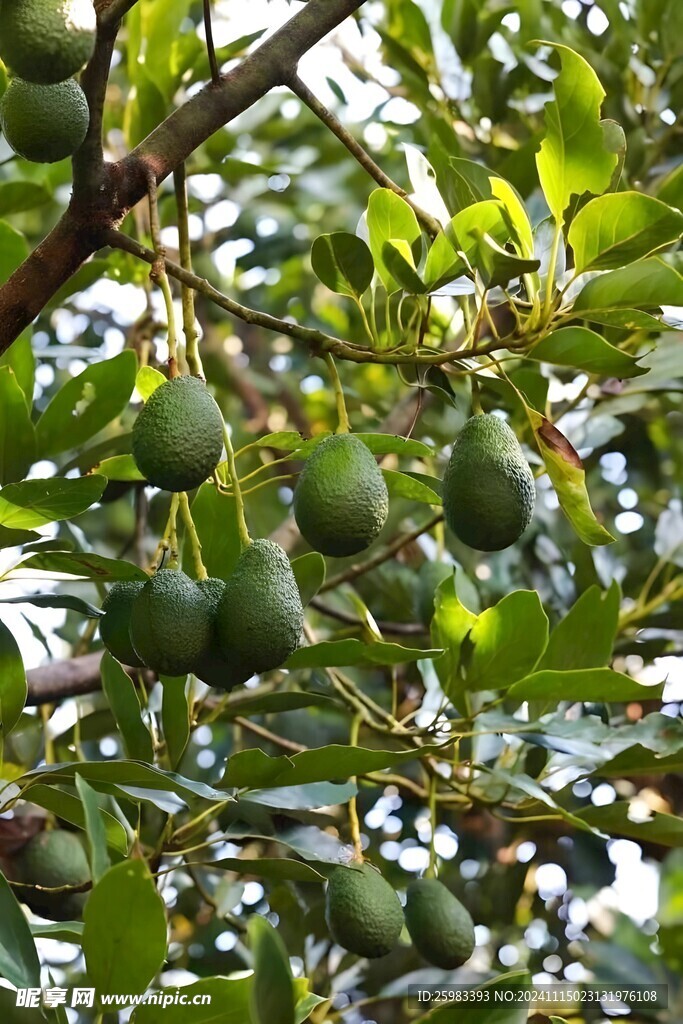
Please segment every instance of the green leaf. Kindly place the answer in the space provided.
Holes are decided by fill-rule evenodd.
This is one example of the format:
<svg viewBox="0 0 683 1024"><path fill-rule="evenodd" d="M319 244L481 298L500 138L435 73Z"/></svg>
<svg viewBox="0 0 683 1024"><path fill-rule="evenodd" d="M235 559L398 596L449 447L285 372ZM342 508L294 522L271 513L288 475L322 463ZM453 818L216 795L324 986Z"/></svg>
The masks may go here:
<svg viewBox="0 0 683 1024"><path fill-rule="evenodd" d="M621 593L618 583L613 581L608 591L604 592L597 586L591 586L580 597L551 633L547 648L538 665L538 670L560 670L599 668L607 665L610 660L618 623Z"/></svg>
<svg viewBox="0 0 683 1024"><path fill-rule="evenodd" d="M254 973L250 1004L254 1024L295 1024L295 1003L292 973L286 948L280 935L265 918L253 914L248 921L248 934L253 956Z"/></svg>
<svg viewBox="0 0 683 1024"><path fill-rule="evenodd" d="M245 716L273 714L277 714L304 708L319 708L330 710L338 706L333 698L323 694L309 692L287 691L251 696L248 690L244 690L240 695L240 699L228 704L222 714L223 719L235 716Z"/></svg>
<svg viewBox="0 0 683 1024"><path fill-rule="evenodd" d="M190 735L190 710L186 690L187 677L161 677L163 693L162 702L162 715L163 733L170 762L173 769L177 768L185 751Z"/></svg>
<svg viewBox="0 0 683 1024"><path fill-rule="evenodd" d="M144 481L145 477L140 472L136 465L132 455L125 454L107 458L98 463L96 467L98 472L105 476L108 480L125 481Z"/></svg>
<svg viewBox="0 0 683 1024"><path fill-rule="evenodd" d="M565 211L572 195L582 196L586 191L598 195L607 189L618 160L617 155L606 150L604 133L600 121L600 109L605 93L596 74L586 60L568 47L551 42L546 44L558 50L561 61L561 71L553 83L554 99L545 106L546 133L536 160L541 185L549 207L556 221L562 223Z"/></svg>
<svg viewBox="0 0 683 1024"><path fill-rule="evenodd" d="M331 780L343 780L356 776L379 771L436 752L442 748L435 745L425 745L418 750L381 750L332 744L327 746L306 750L296 754L271 757L257 747L238 752L229 758L225 773L219 784L221 788L301 786Z"/></svg>
<svg viewBox="0 0 683 1024"><path fill-rule="evenodd" d="M394 278L384 260L383 253L384 243L390 240L401 239L407 242L412 249L420 239L421 233L416 217L411 207L395 193L387 189L376 189L370 194L367 212L367 221L370 248L377 271L388 292L397 290Z"/></svg>
<svg viewBox="0 0 683 1024"><path fill-rule="evenodd" d="M111 359L95 363L67 382L54 397L38 421L37 428L38 448L44 458L79 446L114 420L128 405L135 383L137 360L135 353L128 349Z"/></svg>
<svg viewBox="0 0 683 1024"><path fill-rule="evenodd" d="M35 938L53 938L63 942L72 942L79 945L82 937L83 925L81 921L71 921L69 922L60 922L51 924L45 923L30 923L31 933Z"/></svg>
<svg viewBox="0 0 683 1024"><path fill-rule="evenodd" d="M533 428L537 444L549 477L554 487L561 507L580 539L587 545L598 546L612 543L615 539L597 520L591 506L586 486L584 469L581 460L573 447L560 431L545 417L526 405L527 415Z"/></svg>
<svg viewBox="0 0 683 1024"><path fill-rule="evenodd" d="M33 351L31 330L27 328L0 357L0 367L7 367L11 368L24 395L29 412L33 403L33 397L35 373L35 357Z"/></svg>
<svg viewBox="0 0 683 1024"><path fill-rule="evenodd" d="M561 366L567 366L597 374L612 376L622 379L634 377L647 373L647 368L639 365L636 358L612 345L599 335L585 327L574 326L561 328L548 335L532 348L528 354L533 359Z"/></svg>
<svg viewBox="0 0 683 1024"><path fill-rule="evenodd" d="M5 181L0 184L0 216L4 216L8 213L14 215L40 206L50 201L51 193L44 185L36 182L16 180L18 181Z"/></svg>
<svg viewBox="0 0 683 1024"><path fill-rule="evenodd" d="M446 229L446 233L454 239L456 249L464 253L469 264L478 268L482 265L481 254L484 233L488 235L502 246L510 237L510 229L502 204L495 200L484 200L468 207L455 215Z"/></svg>
<svg viewBox="0 0 683 1024"><path fill-rule="evenodd" d="M606 806L592 806L577 812L575 816L604 833L626 836L645 843L653 843L670 847L683 847L683 820L678 816L650 810L648 817L643 820L643 807L642 803L632 804L628 801L618 801Z"/></svg>
<svg viewBox="0 0 683 1024"><path fill-rule="evenodd" d="M8 735L17 723L25 706L27 695L27 682L23 662L19 648L13 635L6 625L0 620L0 736L4 737Z"/></svg>
<svg viewBox="0 0 683 1024"><path fill-rule="evenodd" d="M143 366L138 371L135 380L135 387L145 403L156 389L166 382L167 378L158 370L149 366Z"/></svg>
<svg viewBox="0 0 683 1024"><path fill-rule="evenodd" d="M142 711L135 683L109 652L105 650L101 663L102 686L117 724L127 756L132 759L150 762L154 762L154 748L152 738L147 727L142 719Z"/></svg>
<svg viewBox="0 0 683 1024"><path fill-rule="evenodd" d="M325 581L326 571L326 565L323 556L317 552L309 552L291 561L291 567L295 577L303 605L306 607L318 592Z"/></svg>
<svg viewBox="0 0 683 1024"><path fill-rule="evenodd" d="M489 690L504 689L530 672L538 662L548 642L548 620L537 592L520 590L508 595L491 608L487 609L478 616L469 633L468 642L472 649L466 665L466 684L468 690ZM524 637L524 642L520 644L520 637Z"/></svg>
<svg viewBox="0 0 683 1024"><path fill-rule="evenodd" d="M439 231L428 252L423 276L427 290L431 292L437 291L445 285L466 274L469 268L461 257L457 253L453 243L445 231Z"/></svg>
<svg viewBox="0 0 683 1024"><path fill-rule="evenodd" d="M131 580L146 581L148 577L144 570L132 563L87 552L44 551L33 554L19 565L20 570L33 569L52 574L65 574L85 580L96 580L100 582L109 582Z"/></svg>
<svg viewBox="0 0 683 1024"><path fill-rule="evenodd" d="M396 435L381 433L361 433L354 435L360 440L376 455L393 454L414 457L432 457L434 453L432 448L420 441L410 438L406 438Z"/></svg>
<svg viewBox="0 0 683 1024"><path fill-rule="evenodd" d="M482 232L480 240L480 244L476 259L482 278L487 288L501 287L505 286L514 279L530 274L536 273L540 267L540 261L536 259L525 259L505 249L493 238L487 233Z"/></svg>
<svg viewBox="0 0 683 1024"><path fill-rule="evenodd" d="M567 671L556 671L544 670L535 672L513 685L509 691L509 696L522 700L541 700L554 703L561 700L599 702L624 702L640 700L656 700L661 698L663 691L663 684L652 686L645 686L625 675L608 668L587 668Z"/></svg>
<svg viewBox="0 0 683 1024"><path fill-rule="evenodd" d="M597 197L582 207L573 220L568 233L568 240L574 252L576 272L614 269L648 256L660 248L677 240L683 231L683 214L655 198L638 192L617 192Z"/></svg>
<svg viewBox="0 0 683 1024"><path fill-rule="evenodd" d="M136 1024L165 1024L251 1024L249 1001L252 984L252 976L234 978L220 977L205 978L190 985L159 990L160 1001L155 1004L151 1002L139 1005L135 1010L131 1019ZM174 997L179 991L186 1003L176 1003ZM170 999L166 1006L163 1001L165 993ZM202 997L208 997L209 1002L201 1003ZM163 1017L160 1016L160 1006L163 1007Z"/></svg>
<svg viewBox="0 0 683 1024"><path fill-rule="evenodd" d="M0 549L14 547L41 540L40 534L30 531L9 529L0 525Z"/></svg>
<svg viewBox="0 0 683 1024"><path fill-rule="evenodd" d="M320 883L325 880L326 874L319 871L308 864L288 858L260 858L254 859L231 857L212 861L211 870L225 870L234 872L238 874L264 878L274 881L291 881Z"/></svg>
<svg viewBox="0 0 683 1024"><path fill-rule="evenodd" d="M381 469L390 497L401 497L427 504L440 506L442 502L440 494L430 486L422 481L426 478L418 479L412 475L392 470ZM434 487L440 487L441 483L440 479L434 478Z"/></svg>
<svg viewBox="0 0 683 1024"><path fill-rule="evenodd" d="M275 810L309 810L346 804L357 795L357 786L354 780L346 783L320 782L297 786L290 786L268 789L251 789L240 793L240 801L255 804Z"/></svg>
<svg viewBox="0 0 683 1024"><path fill-rule="evenodd" d="M53 786L38 784L33 784L30 788L30 794L28 798L31 803L43 808L58 817L82 829L86 829L86 819L84 806L81 800L71 793ZM100 809L100 815L104 824L108 847L125 857L128 851L128 841L126 832L119 820L107 811Z"/></svg>
<svg viewBox="0 0 683 1024"><path fill-rule="evenodd" d="M103 614L101 609L73 595L56 593L54 594L43 594L23 595L12 598L0 599L0 604L30 604L36 607L64 609L72 610L87 617L97 619Z"/></svg>
<svg viewBox="0 0 683 1024"><path fill-rule="evenodd" d="M0 491L0 524L13 529L33 529L55 521L73 518L90 508L101 496L106 485L106 478L98 475L71 479L63 478L35 479L9 484Z"/></svg>
<svg viewBox="0 0 683 1024"><path fill-rule="evenodd" d="M346 232L341 231L320 235L314 240L311 252L312 267L319 280L335 293L359 298L370 286L374 272L374 265L371 253L365 242L357 236Z"/></svg>
<svg viewBox="0 0 683 1024"><path fill-rule="evenodd" d="M4 283L28 255L29 247L24 235L4 221L0 221L0 282Z"/></svg>
<svg viewBox="0 0 683 1024"><path fill-rule="evenodd" d="M291 670L305 668L351 666L388 666L440 656L441 651L406 648L394 643L375 642L368 644L356 639L325 641L301 648L294 652L285 663L284 667Z"/></svg>
<svg viewBox="0 0 683 1024"><path fill-rule="evenodd" d="M417 295L425 293L427 289L416 270L411 248L409 241L402 239L389 239L382 244L382 255L384 263L394 280L408 293Z"/></svg>
<svg viewBox="0 0 683 1024"><path fill-rule="evenodd" d="M141 860L127 860L109 869L92 889L84 910L83 950L85 957L88 977L100 996L114 994L137 994L145 990L165 961L167 945L167 929L164 905L146 863Z"/></svg>
<svg viewBox="0 0 683 1024"><path fill-rule="evenodd" d="M24 393L14 372L9 366L0 367L0 481L2 485L22 479L36 459L36 436Z"/></svg>
<svg viewBox="0 0 683 1024"><path fill-rule="evenodd" d="M460 707L462 694L465 688L464 676L460 670L462 645L478 617L461 604L456 592L455 575L445 578L436 589L434 601L434 613L431 625L431 640L435 647L444 648L444 654L433 663L445 694L456 706Z"/></svg>
<svg viewBox="0 0 683 1024"><path fill-rule="evenodd" d="M97 883L110 867L111 863L107 847L107 838L105 824L101 814L99 798L96 792L86 781L83 777L77 774L75 778L76 788L83 806L89 854L89 860L93 882Z"/></svg>
<svg viewBox="0 0 683 1024"><path fill-rule="evenodd" d="M492 197L498 200L504 207L506 216L512 230L512 236L519 249L520 255L525 259L533 259L535 252L533 230L529 215L519 194L507 180L495 174L490 174L489 183Z"/></svg>
<svg viewBox="0 0 683 1024"><path fill-rule="evenodd" d="M199 489L192 503L192 515L202 548L202 559L210 576L226 579L231 575L240 553L240 544L235 501L232 496L220 493L213 484L204 483ZM187 566L186 571L191 572L191 560L186 558Z"/></svg>
<svg viewBox="0 0 683 1024"><path fill-rule="evenodd" d="M4 875L0 871L0 976L18 988L40 987L40 963L34 941L26 917Z"/></svg>
<svg viewBox="0 0 683 1024"><path fill-rule="evenodd" d="M591 314L608 312L612 310L636 309L653 310L665 305L683 305L683 277L679 271L680 261L662 256L654 256L634 263L621 269L605 273L594 278L585 285L575 300L573 311L588 319Z"/></svg>

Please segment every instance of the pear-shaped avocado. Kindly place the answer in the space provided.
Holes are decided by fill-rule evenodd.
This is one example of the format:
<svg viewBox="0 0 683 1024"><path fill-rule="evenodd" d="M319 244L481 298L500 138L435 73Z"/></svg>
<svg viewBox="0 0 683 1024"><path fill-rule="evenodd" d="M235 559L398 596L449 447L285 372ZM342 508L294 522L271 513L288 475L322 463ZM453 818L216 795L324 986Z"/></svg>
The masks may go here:
<svg viewBox="0 0 683 1024"><path fill-rule="evenodd" d="M335 942L344 948L362 957L377 958L388 954L398 941L403 925L403 912L395 891L379 872L367 863L352 867L337 867L330 873L326 896L326 919L331 934Z"/></svg>
<svg viewBox="0 0 683 1024"><path fill-rule="evenodd" d="M100 635L105 646L109 651L121 664L136 667L142 667L143 663L134 650L130 637L130 622L132 605L145 584L141 581L125 581L115 583L109 591L102 605L103 615L99 622Z"/></svg>
<svg viewBox="0 0 683 1024"><path fill-rule="evenodd" d="M473 921L468 911L443 883L435 879L418 879L408 885L405 912L406 925L416 948L427 961L444 969L453 969L462 965L471 957L475 944L475 938Z"/></svg>
<svg viewBox="0 0 683 1024"><path fill-rule="evenodd" d="M295 489L293 507L297 524L302 534L312 547L323 554L338 557L352 555L366 549L377 536L387 519L389 505L387 488L380 469L368 447L358 438L350 433L330 435L319 443L307 461Z"/></svg>
<svg viewBox="0 0 683 1024"><path fill-rule="evenodd" d="M180 676L192 671L208 649L213 631L213 619L210 603L194 581L180 570L164 569L155 573L144 585L132 605L130 625L130 638L134 649L144 664L159 673L174 676Z"/></svg>
<svg viewBox="0 0 683 1024"><path fill-rule="evenodd" d="M503 420L491 413L470 417L456 439L443 481L443 508L447 523L459 539L471 547L483 551L496 551L508 547L520 537L529 524L534 510L535 496L534 478L515 434Z"/></svg>
<svg viewBox="0 0 683 1024"><path fill-rule="evenodd" d="M48 888L56 888L64 886L80 886L91 880L91 872L82 842L76 834L65 830L55 829L38 833L17 853L14 863L17 880L27 885L36 885ZM77 893L49 893L37 889L21 888L18 892L19 898L37 914L50 920L61 921L80 919L89 892Z"/></svg>
<svg viewBox="0 0 683 1024"><path fill-rule="evenodd" d="M250 544L241 554L232 575L226 583L216 619L219 642L223 657L231 664L250 675L279 667L299 645L303 627L303 609L300 594L290 563L284 550L272 541L260 539Z"/></svg>
<svg viewBox="0 0 683 1024"><path fill-rule="evenodd" d="M208 578L197 584L209 602L211 607L213 622L212 636L208 649L195 666L194 673L202 681L214 687L228 691L247 680L253 673L242 666L235 656L229 660L223 657L219 646L216 620L218 611L225 589L226 584L224 580L216 578Z"/></svg>
<svg viewBox="0 0 683 1024"><path fill-rule="evenodd" d="M132 436L132 452L139 470L152 485L173 492L192 490L210 477L218 464L223 450L223 420L221 412L202 380L196 377L182 376L167 380L152 393L135 421Z"/></svg>

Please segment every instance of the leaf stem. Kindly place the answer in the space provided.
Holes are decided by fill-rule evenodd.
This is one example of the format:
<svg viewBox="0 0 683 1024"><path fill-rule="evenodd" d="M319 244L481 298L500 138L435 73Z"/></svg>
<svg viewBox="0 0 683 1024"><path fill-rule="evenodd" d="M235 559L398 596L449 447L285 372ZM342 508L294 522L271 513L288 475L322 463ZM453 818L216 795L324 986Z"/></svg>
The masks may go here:
<svg viewBox="0 0 683 1024"><path fill-rule="evenodd" d="M560 220L556 220L555 225L555 231L550 256L546 281L546 287L544 303L544 319L547 321L551 315L553 303L555 275L556 273L560 245L562 238L562 224Z"/></svg>

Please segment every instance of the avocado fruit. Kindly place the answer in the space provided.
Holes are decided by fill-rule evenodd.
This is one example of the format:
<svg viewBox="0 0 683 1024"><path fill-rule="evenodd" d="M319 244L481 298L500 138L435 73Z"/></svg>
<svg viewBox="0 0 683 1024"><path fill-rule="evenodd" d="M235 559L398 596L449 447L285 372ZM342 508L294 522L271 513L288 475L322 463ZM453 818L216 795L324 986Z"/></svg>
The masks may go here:
<svg viewBox="0 0 683 1024"><path fill-rule="evenodd" d="M144 585L132 604L130 622L130 637L133 648L144 665L161 674L172 676L180 676L193 671L209 647L213 633L213 617L210 603L196 583L180 570L163 569L156 572Z"/></svg>
<svg viewBox="0 0 683 1024"><path fill-rule="evenodd" d="M216 620L219 606L225 590L226 582L221 579L210 577L204 580L199 581L197 585L210 603L213 622L212 636L209 646L194 668L194 674L202 681L214 687L228 691L246 680L253 674L234 657L229 660L223 657L219 647Z"/></svg>
<svg viewBox="0 0 683 1024"><path fill-rule="evenodd" d="M446 522L461 541L474 549L485 551L501 550L513 544L523 533L531 521L535 502L534 478L515 434L503 420L492 414L479 414L468 419L456 440L443 480L443 506Z"/></svg>
<svg viewBox="0 0 683 1024"><path fill-rule="evenodd" d="M435 879L424 878L413 881L408 885L405 912L405 919L408 931L415 946L427 962L444 969L453 969L463 965L472 955L475 945L474 924L468 911L443 883Z"/></svg>
<svg viewBox="0 0 683 1024"><path fill-rule="evenodd" d="M402 907L395 891L379 872L367 862L354 866L334 868L329 876L326 897L325 917L332 937L336 943L349 951L366 958L379 958L390 952L398 941L404 922Z"/></svg>
<svg viewBox="0 0 683 1024"><path fill-rule="evenodd" d="M134 650L130 637L130 622L133 603L145 585L143 581L121 581L113 584L104 601L102 607L104 614L99 621L100 636L105 647L121 664L134 667L143 667L143 663Z"/></svg>
<svg viewBox="0 0 683 1024"><path fill-rule="evenodd" d="M246 672L246 677L281 666L299 645L303 628L304 616L300 593L287 555L279 545L269 540L256 539L242 552L232 574L225 584L216 619L218 639L222 655L239 673Z"/></svg>
<svg viewBox="0 0 683 1024"><path fill-rule="evenodd" d="M62 82L81 70L93 54L96 38L96 13L92 0L3 0L0 4L0 56L6 65L17 75L29 82L40 84L52 84Z"/></svg>
<svg viewBox="0 0 683 1024"><path fill-rule="evenodd" d="M65 830L54 829L36 834L15 856L14 865L18 881L28 885L37 885L49 888L56 888L64 886L80 886L91 881L91 872L84 847L78 835ZM89 893L51 893L29 888L21 888L18 892L19 898L41 917L55 921L79 920Z"/></svg>
<svg viewBox="0 0 683 1024"><path fill-rule="evenodd" d="M179 376L166 381L151 394L134 423L132 435L132 454L139 470L151 485L173 492L189 491L203 483L215 470L220 460L223 448L223 419L220 409L200 378L189 376Z"/></svg>
<svg viewBox="0 0 683 1024"><path fill-rule="evenodd" d="M311 546L322 554L337 557L353 555L367 548L377 536L386 522L389 508L388 491L380 469L368 447L357 437L347 432L328 436L316 446L302 470L294 493L293 510L299 530Z"/></svg>
<svg viewBox="0 0 683 1024"><path fill-rule="evenodd" d="M79 84L73 79L50 85L36 85L15 76L11 81L0 102L0 126L7 142L16 154L30 161L41 163L53 163L72 155L84 141L88 129L90 114L87 100Z"/></svg>

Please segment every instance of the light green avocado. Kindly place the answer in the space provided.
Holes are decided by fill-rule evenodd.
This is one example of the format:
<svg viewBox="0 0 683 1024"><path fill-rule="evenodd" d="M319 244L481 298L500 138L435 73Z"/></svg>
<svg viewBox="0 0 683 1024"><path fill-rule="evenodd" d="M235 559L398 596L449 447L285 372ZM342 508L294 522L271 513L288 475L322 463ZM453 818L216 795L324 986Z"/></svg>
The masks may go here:
<svg viewBox="0 0 683 1024"><path fill-rule="evenodd" d="M0 101L0 126L7 142L14 152L28 160L40 163L52 163L72 155L81 145L86 135L89 123L89 108L84 92L73 78L54 85L36 85L15 76Z"/></svg>
<svg viewBox="0 0 683 1024"><path fill-rule="evenodd" d="M228 691L247 680L253 673L242 666L236 658L227 659L223 657L219 645L216 624L216 619L219 606L224 593L226 584L224 580L216 578L209 578L199 582L197 585L210 603L214 625L210 646L194 668L195 675L204 682L214 687Z"/></svg>
<svg viewBox="0 0 683 1024"><path fill-rule="evenodd" d="M398 940L403 926L403 912L395 891L379 872L366 862L360 868L342 867L335 868L329 876L326 898L326 920L332 937L337 944L359 956L370 958L378 958L390 952Z"/></svg>
<svg viewBox="0 0 683 1024"><path fill-rule="evenodd" d="M134 649L145 665L161 674L179 676L193 671L209 647L213 631L213 617L210 603L194 581L180 570L164 569L155 573L144 585L132 604L130 624L130 638Z"/></svg>
<svg viewBox="0 0 683 1024"><path fill-rule="evenodd" d="M223 448L223 419L219 408L203 382L198 377L182 376L166 381L152 393L135 421L132 437L132 453L139 470L152 485L173 492L189 491L203 483L213 472L219 463Z"/></svg>
<svg viewBox="0 0 683 1024"><path fill-rule="evenodd" d="M380 469L368 447L358 437L345 433L331 435L318 444L304 466L294 493L293 509L297 524L303 536L314 549L326 555L341 557L357 553L368 547L377 536L386 521L389 507L387 488Z"/></svg>
<svg viewBox="0 0 683 1024"><path fill-rule="evenodd" d="M499 417L489 414L481 414L468 419L456 440L443 480L443 507L447 523L460 540L471 547L483 551L496 551L508 547L520 537L531 521L535 502L534 478L517 439L510 427Z"/></svg>
<svg viewBox="0 0 683 1024"><path fill-rule="evenodd" d="M444 969L453 969L462 965L471 957L475 944L474 925L469 912L451 892L438 879L418 879L408 885L405 912L405 919L408 930L416 948L427 961Z"/></svg>
<svg viewBox="0 0 683 1024"><path fill-rule="evenodd" d="M136 653L130 639L130 622L133 603L145 585L143 581L125 581L114 583L103 602L102 609L105 613L99 621L100 635L105 646L109 651L121 664L134 667L142 667L143 663Z"/></svg>
<svg viewBox="0 0 683 1024"><path fill-rule="evenodd" d="M3 0L0 4L0 56L13 72L27 81L40 84L49 84L63 82L82 69L93 53L96 36L96 14L92 0Z"/></svg>
<svg viewBox="0 0 683 1024"><path fill-rule="evenodd" d="M304 620L302 602L294 574L286 554L280 546L269 540L259 539L250 544L241 554L232 575L226 583L216 619L219 643L223 657L247 676L279 667L300 644Z"/></svg>
<svg viewBox="0 0 683 1024"><path fill-rule="evenodd" d="M91 872L83 845L79 837L74 833L58 829L38 833L16 854L15 863L17 880L26 884L54 888L68 885L79 886L91 880ZM50 920L61 921L80 919L89 892L77 893L48 893L33 889L23 888L18 891L19 898L37 914Z"/></svg>

